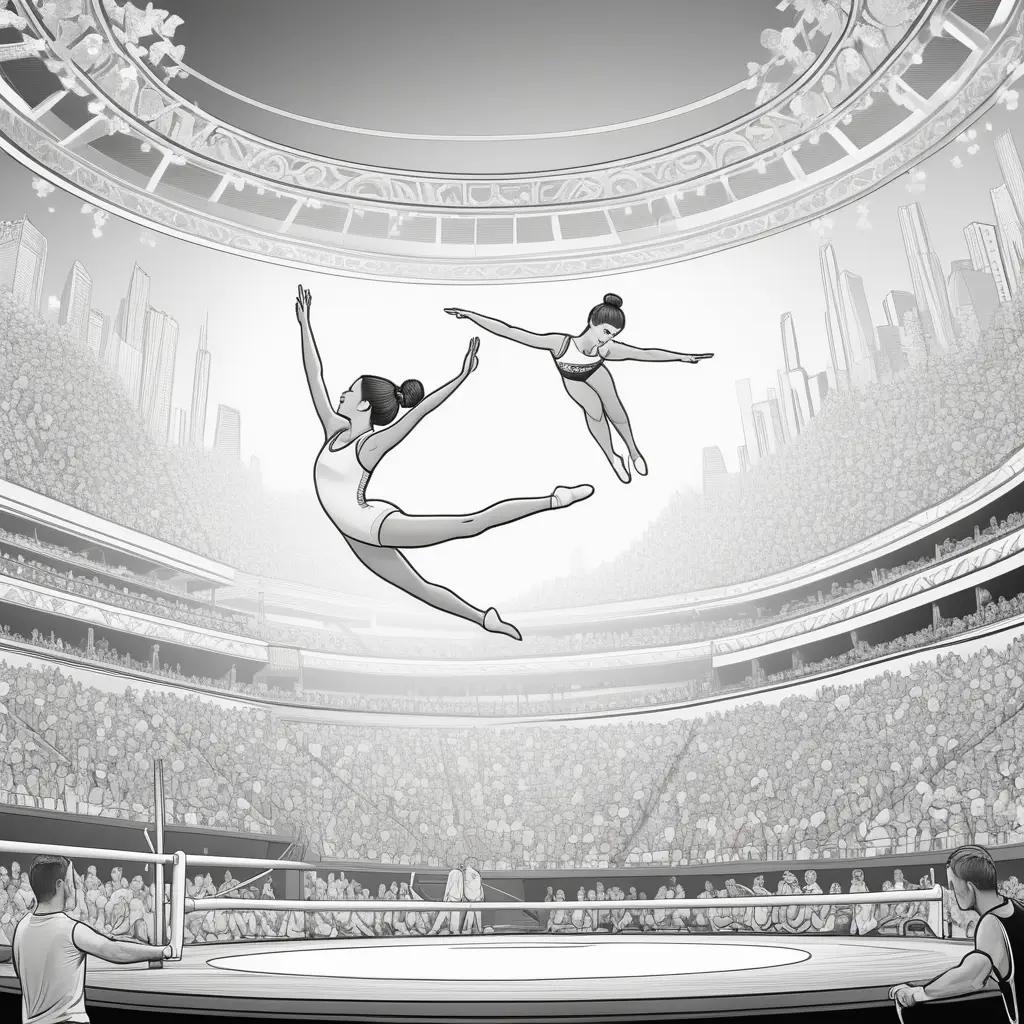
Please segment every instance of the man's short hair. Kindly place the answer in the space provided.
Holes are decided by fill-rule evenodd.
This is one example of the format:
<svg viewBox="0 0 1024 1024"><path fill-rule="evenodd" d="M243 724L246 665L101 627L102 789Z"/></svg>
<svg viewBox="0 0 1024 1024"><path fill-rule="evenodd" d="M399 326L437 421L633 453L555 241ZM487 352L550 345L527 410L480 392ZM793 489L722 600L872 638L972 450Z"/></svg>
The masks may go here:
<svg viewBox="0 0 1024 1024"><path fill-rule="evenodd" d="M995 891L997 887L997 873L995 864L987 850L982 847L974 845L966 845L958 848L951 853L946 863L947 869L951 870L963 881L972 883L976 888L986 891Z"/></svg>
<svg viewBox="0 0 1024 1024"><path fill-rule="evenodd" d="M65 878L70 864L66 857L52 855L41 855L34 858L29 871L29 881L37 901L45 901L51 899L56 894L57 882Z"/></svg>

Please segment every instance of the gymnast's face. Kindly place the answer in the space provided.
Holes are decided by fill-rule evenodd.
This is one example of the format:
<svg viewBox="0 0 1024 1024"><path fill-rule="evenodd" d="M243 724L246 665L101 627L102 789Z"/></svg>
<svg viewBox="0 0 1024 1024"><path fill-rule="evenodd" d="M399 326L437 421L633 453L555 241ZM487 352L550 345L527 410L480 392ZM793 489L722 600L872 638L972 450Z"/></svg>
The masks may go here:
<svg viewBox="0 0 1024 1024"><path fill-rule="evenodd" d="M609 324L589 324L580 339L588 346L603 349L621 332Z"/></svg>
<svg viewBox="0 0 1024 1024"><path fill-rule="evenodd" d="M353 423L368 419L370 411L370 403L364 400L362 394L362 378L357 378L349 389L341 393L336 409L337 413Z"/></svg>

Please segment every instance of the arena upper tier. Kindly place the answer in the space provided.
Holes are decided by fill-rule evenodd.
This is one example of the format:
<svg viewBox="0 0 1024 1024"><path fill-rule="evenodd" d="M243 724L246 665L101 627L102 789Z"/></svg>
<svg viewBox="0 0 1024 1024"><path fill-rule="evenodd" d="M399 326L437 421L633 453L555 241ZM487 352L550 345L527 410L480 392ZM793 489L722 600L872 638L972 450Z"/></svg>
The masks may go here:
<svg viewBox="0 0 1024 1024"><path fill-rule="evenodd" d="M457 52L440 62L391 66L389 79L405 74L401 119L387 118L388 102L358 103L381 87L357 88L328 61L319 73L363 123L347 124L309 113L323 96L304 97L305 110L278 103L267 78L220 81L224 29L210 5L191 5L186 18L116 0L4 0L0 35L0 146L36 172L90 202L178 237L272 262L344 274L407 280L489 282L586 276L687 259L779 231L864 197L956 136L1018 77L1022 10L1012 0L840 0L762 6L763 32L749 20L750 0L715 5L724 37L703 41L713 25L694 26L686 9L661 8L663 21L616 34L616 64L633 70L610 77L616 93L601 104L600 87L566 90L563 82L589 82L590 53L608 34L582 2L577 17L545 25L544 43L554 45L560 78L521 74L523 55L516 46L487 47L487 90L457 88L433 106L422 97L428 80L460 72ZM310 57L284 8L261 12L261 36L273 46L243 62L253 68L305 63ZM429 39L438 15L403 6L403 31ZM347 25L341 9L321 11L319 35L345 37ZM479 132L446 133L438 107ZM709 68L704 52L710 47L729 56ZM657 66L674 69L664 81L644 76Z"/></svg>

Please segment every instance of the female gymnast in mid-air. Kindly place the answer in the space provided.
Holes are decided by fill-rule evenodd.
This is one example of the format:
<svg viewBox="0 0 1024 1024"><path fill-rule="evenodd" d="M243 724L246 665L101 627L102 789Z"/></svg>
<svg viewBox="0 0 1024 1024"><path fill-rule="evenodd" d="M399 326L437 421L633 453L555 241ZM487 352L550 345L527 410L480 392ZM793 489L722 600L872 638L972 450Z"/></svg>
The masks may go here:
<svg viewBox="0 0 1024 1024"><path fill-rule="evenodd" d="M647 349L636 348L615 340L626 324L621 298L614 294L606 294L602 303L591 309L585 330L576 336L560 333L537 334L480 314L459 308L449 308L444 311L459 318L467 318L484 330L527 346L550 352L568 394L584 410L588 428L621 481L628 484L631 479L629 464L614 449L609 424L613 425L625 444L634 466L641 476L647 475L647 466L637 447L628 417L605 361L696 362L713 357L713 353L690 354L655 348Z"/></svg>
<svg viewBox="0 0 1024 1024"><path fill-rule="evenodd" d="M427 396L420 381L407 380L399 387L385 378L363 374L332 406L323 377L322 366L310 324L311 293L300 286L295 311L301 330L303 360L311 395L326 436L314 466L314 484L322 508L358 558L372 573L434 608L475 622L486 630L521 640L521 634L492 608L485 611L472 606L450 590L422 579L398 549L428 547L448 541L476 536L496 526L516 521L540 512L563 508L592 496L593 486L557 487L549 496L503 500L481 511L460 515L411 515L382 500L365 497L370 476L383 457L409 435L418 422L448 399L478 366L479 338L472 338L459 375ZM402 407L410 411L396 420Z"/></svg>

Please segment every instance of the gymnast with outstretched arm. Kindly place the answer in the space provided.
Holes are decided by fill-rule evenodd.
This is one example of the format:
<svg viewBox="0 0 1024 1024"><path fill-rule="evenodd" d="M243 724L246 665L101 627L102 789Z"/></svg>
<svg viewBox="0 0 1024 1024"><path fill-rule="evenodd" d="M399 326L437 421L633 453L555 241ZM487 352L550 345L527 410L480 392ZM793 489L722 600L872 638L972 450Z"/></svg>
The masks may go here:
<svg viewBox="0 0 1024 1024"><path fill-rule="evenodd" d="M563 333L535 333L471 311L449 307L445 312L458 318L466 318L488 332L529 347L548 351L552 356L566 392L585 412L588 428L620 480L628 484L632 476L627 461L614 450L609 423L624 441L633 464L640 476L647 475L647 465L636 444L628 417L617 392L614 381L605 363L612 361L675 362L697 363L712 357L714 353L685 353L659 348L637 348L615 339L625 326L621 297L610 293L590 311L585 330L576 336Z"/></svg>
<svg viewBox="0 0 1024 1024"><path fill-rule="evenodd" d="M470 604L449 589L423 579L398 549L420 548L479 535L492 528L543 512L564 508L592 496L592 485L558 486L548 496L506 499L477 512L452 515L410 515L388 502L365 495L373 471L385 455L405 439L422 419L449 399L478 366L479 338L471 340L459 375L426 396L421 382L407 379L400 387L385 378L362 374L333 406L323 378L322 366L310 322L311 292L300 287L295 308L301 331L303 360L311 396L326 437L314 464L314 483L321 507L357 557L374 574L413 597L441 611L472 621L486 630L522 640L518 628L504 621L493 607L485 611Z"/></svg>

